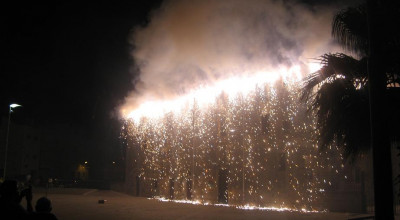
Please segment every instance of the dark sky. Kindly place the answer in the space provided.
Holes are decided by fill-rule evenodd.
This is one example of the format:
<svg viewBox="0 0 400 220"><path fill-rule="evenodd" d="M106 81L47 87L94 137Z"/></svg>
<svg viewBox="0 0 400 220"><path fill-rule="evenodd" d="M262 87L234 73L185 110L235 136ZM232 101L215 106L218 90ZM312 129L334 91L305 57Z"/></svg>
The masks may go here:
<svg viewBox="0 0 400 220"><path fill-rule="evenodd" d="M87 120L95 120L100 117L108 117L132 86L131 81L132 75L129 71L132 61L129 54L130 48L128 41L129 34L133 27L146 24L149 11L159 5L159 1L144 1L131 1L131 4L91 4L87 3L73 4L62 3L44 4L31 3L2 6L1 13L1 92L0 112L2 116L7 115L9 103L16 102L23 105L23 117L39 122L56 122L91 123Z"/></svg>
<svg viewBox="0 0 400 220"><path fill-rule="evenodd" d="M160 0L136 0L126 4L99 4L81 3L77 4L67 3L37 4L36 2L2 5L0 11L1 32L0 37L1 46L0 51L0 114L3 125L8 114L9 104L14 102L22 105L22 108L15 109L12 119L13 123L26 124L40 130L46 130L67 125L71 131L78 132L77 140L83 149L69 149L76 158L62 158L75 166L75 162L89 161L92 168L93 178L101 178L101 168L112 161L122 162L123 158L123 150L119 139L120 125L117 117L111 117L113 112L132 88L132 81L134 72L130 71L133 65L133 61L130 55L131 47L128 41L131 30L139 25L145 25L148 21L150 11L160 5ZM65 135L64 139L70 137Z"/></svg>

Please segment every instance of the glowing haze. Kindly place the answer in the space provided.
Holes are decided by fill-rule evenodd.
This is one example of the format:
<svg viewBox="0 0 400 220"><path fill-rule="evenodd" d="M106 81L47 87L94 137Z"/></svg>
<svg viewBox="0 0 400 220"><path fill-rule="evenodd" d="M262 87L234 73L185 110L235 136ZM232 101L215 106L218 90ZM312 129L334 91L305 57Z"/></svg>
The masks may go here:
<svg viewBox="0 0 400 220"><path fill-rule="evenodd" d="M312 58L317 57L327 51L338 51L332 43L330 35L330 26L333 14L338 9L331 6L309 6L294 1L244 0L170 0L163 3L160 8L153 12L148 25L144 27L138 27L132 32L131 43L134 48L132 54L138 71L134 80L135 88L126 98L124 104L119 108L122 116L135 118L145 115L160 115L168 111L175 110L184 103L195 98L200 104L212 99L222 91L229 93L244 92L259 83L272 82L281 77L287 80L298 80L307 73L317 70L318 66Z"/></svg>

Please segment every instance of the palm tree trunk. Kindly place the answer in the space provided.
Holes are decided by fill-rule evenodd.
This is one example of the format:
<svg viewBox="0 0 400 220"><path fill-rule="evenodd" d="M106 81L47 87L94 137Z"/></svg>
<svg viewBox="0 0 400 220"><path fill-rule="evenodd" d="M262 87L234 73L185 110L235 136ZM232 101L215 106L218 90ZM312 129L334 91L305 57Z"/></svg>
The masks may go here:
<svg viewBox="0 0 400 220"><path fill-rule="evenodd" d="M380 67L381 63L379 59L382 52L379 41L378 34L385 34L379 30L379 25L377 21L378 15L376 9L379 7L378 0L368 0L368 14L369 54L368 66L369 84L370 110L371 134L371 141L373 156L374 188L375 219L380 220L394 220L393 203L392 165L391 162L391 149L389 136L389 132L387 129L387 119L386 81L385 74Z"/></svg>

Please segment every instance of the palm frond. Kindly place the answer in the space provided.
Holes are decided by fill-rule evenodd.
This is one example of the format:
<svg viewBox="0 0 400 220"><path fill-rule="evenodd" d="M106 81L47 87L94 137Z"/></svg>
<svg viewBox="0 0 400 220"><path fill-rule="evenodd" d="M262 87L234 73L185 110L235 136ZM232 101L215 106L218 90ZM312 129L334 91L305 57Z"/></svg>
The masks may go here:
<svg viewBox="0 0 400 220"><path fill-rule="evenodd" d="M357 7L350 7L341 11L335 15L332 24L332 36L346 49L350 51L355 52L362 55L366 55L368 48L368 40L367 12L365 3Z"/></svg>
<svg viewBox="0 0 400 220"><path fill-rule="evenodd" d="M360 89L355 89L353 85L347 80L343 79L338 79L334 81L327 83L321 86L316 95L312 105L317 115L317 125L320 132L319 146L322 150L334 144L343 149L346 158L369 149L369 123L368 100L368 94L366 88Z"/></svg>
<svg viewBox="0 0 400 220"><path fill-rule="evenodd" d="M337 146L343 150L345 158L352 159L370 148L370 128L369 119L367 59L368 51L368 29L366 3L357 7L345 9L336 14L332 23L332 35L344 48L357 54L362 59L357 59L342 53L330 54L325 54L318 58L322 65L320 70L311 74L304 79L301 99L310 105L309 110L317 116L317 128L319 132L318 144L321 150L328 147ZM400 33L398 28L400 24L398 2L396 6L381 5L376 10L379 14L374 21L379 24L377 38L374 42L375 50L379 52L375 62L379 64L379 74L385 74L387 86L387 93L389 102L387 113L390 119L387 124L390 128L390 137L400 138L400 129L398 125L400 121L400 115L398 111L400 107L400 61Z"/></svg>
<svg viewBox="0 0 400 220"><path fill-rule="evenodd" d="M342 53L338 53L332 54L328 53L323 55L318 59L322 65L322 68L318 71L307 76L303 81L303 86L301 99L306 100L310 98L314 88L319 85L325 81L335 80L337 78L343 78L356 84L356 80L361 80L360 82L364 84L366 83L365 79L367 78L366 63L366 59L358 60L352 57Z"/></svg>

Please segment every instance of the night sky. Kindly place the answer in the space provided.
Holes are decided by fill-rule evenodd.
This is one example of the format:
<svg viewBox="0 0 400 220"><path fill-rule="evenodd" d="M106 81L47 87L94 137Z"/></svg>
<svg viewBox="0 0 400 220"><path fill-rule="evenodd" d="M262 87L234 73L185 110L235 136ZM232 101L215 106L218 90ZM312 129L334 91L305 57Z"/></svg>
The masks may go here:
<svg viewBox="0 0 400 220"><path fill-rule="evenodd" d="M160 6L160 1L133 1L129 4L94 4L86 3L74 4L62 3L44 4L30 3L7 5L1 6L1 36L0 113L3 123L6 123L10 103L18 103L24 107L15 110L12 116L12 122L33 127L39 129L47 129L60 125L67 125L73 130L78 131L88 140L85 149L79 149L74 162L89 160L93 166L112 161L121 161L123 153L118 140L120 126L116 110L133 86L132 80L136 74L132 67L134 62L130 54L132 47L129 43L129 36L134 27L147 25L149 17L149 11Z"/></svg>
<svg viewBox="0 0 400 220"><path fill-rule="evenodd" d="M132 4L95 4L53 4L39 5L31 3L22 5L14 5L2 7L1 62L1 116L7 115L9 102L17 102L24 106L24 117L39 121L85 123L111 114L113 109L123 98L131 87L132 70L131 72L132 60L129 54L130 48L128 37L132 28L138 25L146 25L149 11L158 5L158 1L133 1Z"/></svg>

